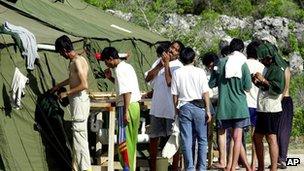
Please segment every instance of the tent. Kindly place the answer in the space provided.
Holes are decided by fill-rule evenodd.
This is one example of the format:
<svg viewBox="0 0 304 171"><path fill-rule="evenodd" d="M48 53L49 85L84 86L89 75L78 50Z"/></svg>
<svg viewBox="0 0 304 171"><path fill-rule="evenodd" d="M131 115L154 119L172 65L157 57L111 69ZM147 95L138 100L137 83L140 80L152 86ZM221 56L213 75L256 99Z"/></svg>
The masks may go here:
<svg viewBox="0 0 304 171"><path fill-rule="evenodd" d="M114 46L121 52L131 51L131 60L129 61L134 67L138 75L141 90L146 90L147 86L143 81L144 73L155 59L155 44L166 39L147 30L107 14L102 11L79 0L66 0L63 2L52 0L19 0L11 1L0 0L0 23L7 21L15 25L21 26L32 32L36 37L38 44L49 45L53 45L56 38L64 34L69 36L73 42L76 51L83 52L85 47L87 53L87 57L90 62L91 70L89 77L90 91L113 91L112 85L102 77L102 70L103 66L98 64L94 56L95 52L98 52L106 46ZM0 33L0 91L1 95L0 102L0 170L58 170L58 168L50 163L41 136L41 132L37 131L37 126L35 113L37 106L37 99L55 84L64 79L68 76L67 69L69 62L52 51L47 49L39 49L40 64L32 71L26 69L25 61L21 56L19 50L11 36ZM18 67L21 72L29 78L29 82L26 86L21 109L17 109L13 108L10 102L10 98L11 84L15 67ZM65 114L65 120L69 119L68 114ZM66 109L64 113L69 113Z"/></svg>

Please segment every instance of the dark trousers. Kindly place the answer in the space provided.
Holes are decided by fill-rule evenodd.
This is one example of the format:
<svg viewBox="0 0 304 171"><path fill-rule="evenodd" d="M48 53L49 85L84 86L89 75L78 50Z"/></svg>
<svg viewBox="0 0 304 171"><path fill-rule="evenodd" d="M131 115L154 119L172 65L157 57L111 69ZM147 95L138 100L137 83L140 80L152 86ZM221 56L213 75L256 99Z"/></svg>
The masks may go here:
<svg viewBox="0 0 304 171"><path fill-rule="evenodd" d="M287 157L289 141L291 133L292 127L292 122L294 113L293 110L293 105L292 98L290 97L284 97L281 103L282 103L282 113L279 122L278 132L277 134L279 150L279 157L278 162L285 162Z"/></svg>

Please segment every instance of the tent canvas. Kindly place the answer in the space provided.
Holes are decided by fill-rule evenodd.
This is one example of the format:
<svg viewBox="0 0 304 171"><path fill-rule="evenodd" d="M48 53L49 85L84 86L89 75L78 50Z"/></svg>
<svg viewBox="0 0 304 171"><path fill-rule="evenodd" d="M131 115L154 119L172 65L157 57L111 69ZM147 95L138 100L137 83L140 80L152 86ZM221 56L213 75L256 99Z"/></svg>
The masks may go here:
<svg viewBox="0 0 304 171"><path fill-rule="evenodd" d="M98 65L93 57L94 53L101 50L106 46L114 46L121 52L131 51L132 56L130 61L137 73L140 81L140 86L142 90L148 89L143 80L144 73L155 59L155 44L165 39L139 27L116 18L78 0L74 0L68 4L58 2L54 3L48 0L19 0L15 3L2 0L0 2L0 22L8 21L12 24L25 27L35 35L38 43L43 44L53 44L56 38L64 34L68 35L72 40L76 51L83 52L84 46L91 52L86 56L93 61L91 71L93 71L95 66L97 70L103 67ZM57 170L57 168L51 167L47 160L43 143L39 132L35 130L35 110L38 97L52 87L55 82L58 83L68 76L67 70L68 62L57 54L51 51L41 49L39 52L41 66L36 66L36 70L30 71L26 70L25 62L22 58L20 53L13 40L10 36L1 34L0 39L0 91L1 95L0 102L0 169L7 170ZM25 90L25 97L22 98L22 108L18 110L13 108L10 104L10 96L11 84L15 67L18 67L22 73L28 77L30 81ZM107 87L98 86L98 79L102 82L108 83L102 78L96 79L96 75L92 72L89 75L90 91L113 91L111 84L107 84ZM132 33L113 28L113 24L130 31ZM65 108L65 120L69 119L68 111ZM81 6L86 9L81 10Z"/></svg>

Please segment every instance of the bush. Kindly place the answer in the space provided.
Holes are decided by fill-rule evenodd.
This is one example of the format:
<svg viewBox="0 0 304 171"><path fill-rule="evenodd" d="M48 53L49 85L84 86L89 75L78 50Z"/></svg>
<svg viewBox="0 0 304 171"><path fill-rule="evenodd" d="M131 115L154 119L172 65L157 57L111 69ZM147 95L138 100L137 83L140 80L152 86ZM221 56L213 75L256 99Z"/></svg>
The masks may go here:
<svg viewBox="0 0 304 171"><path fill-rule="evenodd" d="M250 0L231 0L229 7L230 7L229 12L230 10L230 15L236 16L239 17L249 16L251 15L254 8L252 5Z"/></svg>
<svg viewBox="0 0 304 171"><path fill-rule="evenodd" d="M304 134L304 109L303 105L304 101L304 79L303 75L293 76L292 78L290 86L290 93L294 103L294 116L293 121L292 136L303 136Z"/></svg>
<svg viewBox="0 0 304 171"><path fill-rule="evenodd" d="M207 21L215 21L219 18L220 14L215 11L211 9L209 10L205 10L201 13L202 17L202 20Z"/></svg>
<svg viewBox="0 0 304 171"><path fill-rule="evenodd" d="M279 16L297 20L302 18L303 13L303 9L302 11L297 4L296 4L291 0L270 0L265 3L267 4L261 4L259 7L259 13L262 14L262 17L267 16L276 17L274 16Z"/></svg>
<svg viewBox="0 0 304 171"><path fill-rule="evenodd" d="M182 14L193 13L194 11L194 7L193 0L176 0L177 6L177 13Z"/></svg>
<svg viewBox="0 0 304 171"><path fill-rule="evenodd" d="M251 0L213 0L211 6L212 9L221 14L240 17L246 16L250 16L252 13L254 9L254 7L251 3Z"/></svg>
<svg viewBox="0 0 304 171"><path fill-rule="evenodd" d="M299 47L297 38L295 34L291 32L290 32L288 36L288 38L289 44L293 52L294 51L299 52Z"/></svg>
<svg viewBox="0 0 304 171"><path fill-rule="evenodd" d="M233 29L231 30L226 30L226 33L231 37L236 37L242 39L243 41L250 40L254 37L252 37L253 33L253 30L249 29Z"/></svg>
<svg viewBox="0 0 304 171"><path fill-rule="evenodd" d="M294 114L292 128L292 136L295 137L303 136L304 134L304 111L303 107L297 107L296 109L295 107Z"/></svg>

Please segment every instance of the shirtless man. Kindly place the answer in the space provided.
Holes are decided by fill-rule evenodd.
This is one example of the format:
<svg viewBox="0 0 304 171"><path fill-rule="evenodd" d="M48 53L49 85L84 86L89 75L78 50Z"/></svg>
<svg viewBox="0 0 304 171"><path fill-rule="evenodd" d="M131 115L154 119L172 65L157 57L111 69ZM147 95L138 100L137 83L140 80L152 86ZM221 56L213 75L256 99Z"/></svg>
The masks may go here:
<svg viewBox="0 0 304 171"><path fill-rule="evenodd" d="M90 105L90 101L87 93L88 85L87 77L88 73L88 65L84 57L78 55L74 50L71 40L65 35L63 35L56 40L55 44L55 48L58 53L66 59L70 59L69 70L69 77L65 80L56 85L52 88L51 92L55 92L60 88L64 86L69 85L70 89L66 92L62 92L59 96L60 99L68 97L70 102L70 109L72 116L73 122L72 126L73 134L73 160L72 162L73 166L73 170L80 171L87 170L91 170L91 167L89 150L87 134L87 120L89 115Z"/></svg>

